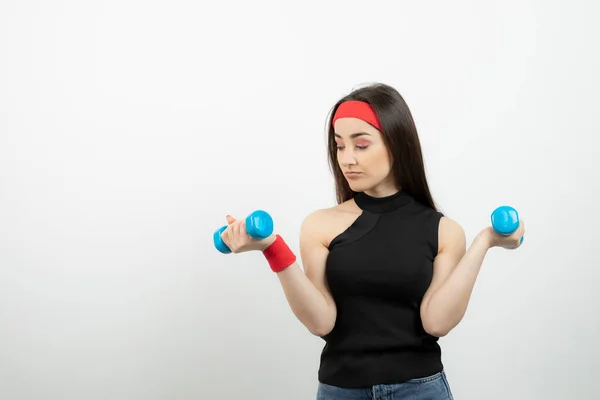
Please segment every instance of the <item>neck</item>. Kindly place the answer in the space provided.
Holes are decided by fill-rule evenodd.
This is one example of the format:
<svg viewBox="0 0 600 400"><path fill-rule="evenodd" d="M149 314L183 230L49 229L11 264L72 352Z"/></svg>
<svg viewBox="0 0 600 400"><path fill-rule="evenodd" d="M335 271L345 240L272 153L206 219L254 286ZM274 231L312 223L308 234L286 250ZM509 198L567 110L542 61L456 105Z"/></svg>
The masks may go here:
<svg viewBox="0 0 600 400"><path fill-rule="evenodd" d="M399 192L402 189L393 182L385 182L370 189L365 190L364 193L372 197L385 197L393 195Z"/></svg>

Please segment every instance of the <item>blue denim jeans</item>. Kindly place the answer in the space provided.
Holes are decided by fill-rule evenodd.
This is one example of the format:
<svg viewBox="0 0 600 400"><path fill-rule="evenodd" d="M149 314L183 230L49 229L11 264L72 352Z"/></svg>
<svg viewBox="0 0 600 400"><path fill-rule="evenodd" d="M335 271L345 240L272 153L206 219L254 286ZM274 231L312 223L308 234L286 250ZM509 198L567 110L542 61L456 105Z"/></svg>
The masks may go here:
<svg viewBox="0 0 600 400"><path fill-rule="evenodd" d="M352 389L340 388L319 382L316 400L421 400L454 400L444 371L431 376L414 379L406 382L395 384L386 384L376 385L371 388L359 389Z"/></svg>

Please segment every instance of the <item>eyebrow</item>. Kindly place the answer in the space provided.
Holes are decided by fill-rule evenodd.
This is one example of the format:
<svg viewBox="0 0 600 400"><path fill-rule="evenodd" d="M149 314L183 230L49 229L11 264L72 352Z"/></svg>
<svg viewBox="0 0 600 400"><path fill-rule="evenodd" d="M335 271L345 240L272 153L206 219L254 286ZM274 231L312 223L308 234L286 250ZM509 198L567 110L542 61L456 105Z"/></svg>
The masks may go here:
<svg viewBox="0 0 600 400"><path fill-rule="evenodd" d="M371 136L369 133L365 132L358 132L350 135L350 138L353 139L360 136L366 135ZM341 138L341 137L338 133L334 133L335 137Z"/></svg>

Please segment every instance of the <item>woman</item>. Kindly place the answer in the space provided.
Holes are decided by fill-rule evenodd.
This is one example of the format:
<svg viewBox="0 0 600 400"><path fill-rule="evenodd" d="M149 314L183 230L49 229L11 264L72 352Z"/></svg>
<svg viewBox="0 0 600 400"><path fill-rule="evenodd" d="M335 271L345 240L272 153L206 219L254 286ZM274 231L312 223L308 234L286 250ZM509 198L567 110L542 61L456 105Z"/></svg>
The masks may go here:
<svg viewBox="0 0 600 400"><path fill-rule="evenodd" d="M523 222L515 233L508 237L497 235L490 226L480 231L467 251L464 231L460 225L437 210L428 187L418 134L409 108L399 93L387 84L374 84L354 91L337 102L333 109L328 128L329 160L336 181L337 206L315 211L306 217L302 224L300 236L300 254L304 270L296 263L296 257L280 236L275 234L265 240L254 240L245 233L244 221L227 216L229 226L221 236L233 253L255 250L263 252L272 270L277 273L287 299L295 315L311 333L325 340L319 372L317 400L406 398L415 399L453 399L443 367L438 338L448 334L462 319L486 252L492 247L517 248L524 233Z"/></svg>

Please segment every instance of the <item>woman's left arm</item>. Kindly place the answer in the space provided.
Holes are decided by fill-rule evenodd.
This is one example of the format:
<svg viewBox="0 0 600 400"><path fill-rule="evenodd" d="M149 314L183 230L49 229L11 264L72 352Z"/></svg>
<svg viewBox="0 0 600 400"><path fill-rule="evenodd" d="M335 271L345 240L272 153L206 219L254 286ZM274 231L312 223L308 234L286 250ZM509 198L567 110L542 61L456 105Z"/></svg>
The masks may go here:
<svg viewBox="0 0 600 400"><path fill-rule="evenodd" d="M494 232L491 227L487 227L477 234L468 250L466 250L466 241L464 229L455 221L444 216L440 221L439 228L439 250L434 262L432 282L421 303L421 317L424 329L433 336L440 337L447 335L462 319L465 314L475 283L487 251L491 248L497 246L508 248L517 248L524 233L523 220L516 232L509 236L503 237Z"/></svg>

